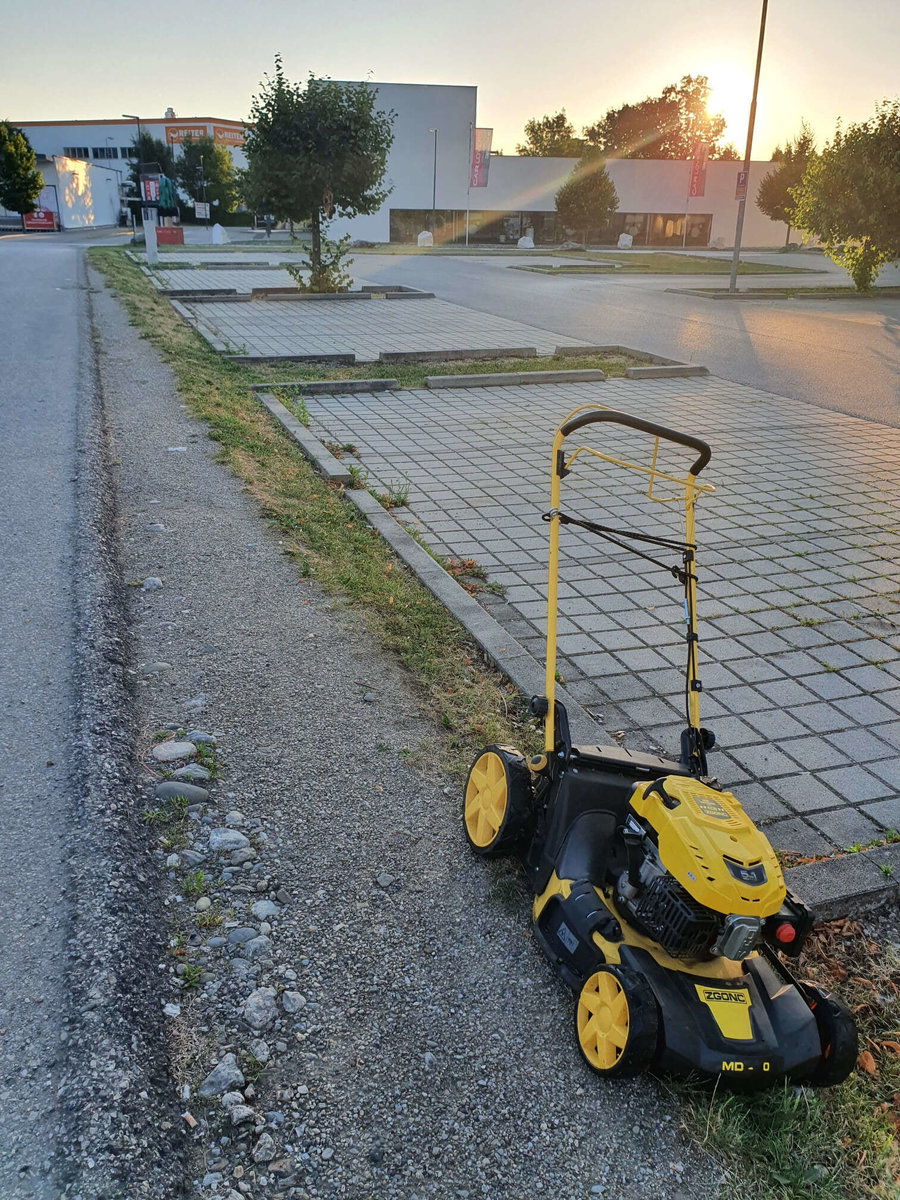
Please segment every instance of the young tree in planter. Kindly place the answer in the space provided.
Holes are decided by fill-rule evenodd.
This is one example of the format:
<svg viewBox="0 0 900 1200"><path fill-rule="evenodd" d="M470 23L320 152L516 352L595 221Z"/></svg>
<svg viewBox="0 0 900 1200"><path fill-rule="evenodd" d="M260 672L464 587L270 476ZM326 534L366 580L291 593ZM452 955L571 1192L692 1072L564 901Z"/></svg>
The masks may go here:
<svg viewBox="0 0 900 1200"><path fill-rule="evenodd" d="M44 185L42 176L35 166L36 160L34 151L22 130L5 121L0 121L0 201L9 211L25 215L34 211L38 197Z"/></svg>
<svg viewBox="0 0 900 1200"><path fill-rule="evenodd" d="M571 229L584 231L584 244L588 244L588 235L593 230L600 230L607 226L617 209L619 201L615 187L606 170L604 160L598 156L584 156L577 164L572 174L555 195L556 209L564 226Z"/></svg>
<svg viewBox="0 0 900 1200"><path fill-rule="evenodd" d="M393 141L392 125L395 113L376 110L377 94L364 84L343 84L310 75L305 85L292 84L284 75L281 57L276 55L274 77L265 76L259 96L253 98L245 147L248 165L242 179L243 198L250 207L296 223L310 221L312 236L310 263L314 280L327 287L329 271L323 271L323 223L337 213L345 218L377 211L391 190L383 186L388 153ZM340 274L333 261L333 245L324 256Z"/></svg>
<svg viewBox="0 0 900 1200"><path fill-rule="evenodd" d="M831 143L809 161L800 184L793 191L795 224L820 236L830 257L849 271L858 291L869 291L882 265L900 259L900 99L878 103L873 119L849 126L844 132L839 125Z"/></svg>
<svg viewBox="0 0 900 1200"><path fill-rule="evenodd" d="M227 148L216 144L209 135L196 138L186 137L181 144L181 155L175 162L175 181L192 200L199 201L204 199L204 182L206 200L212 203L218 201L219 212L232 212L236 202L236 174L231 156Z"/></svg>
<svg viewBox="0 0 900 1200"><path fill-rule="evenodd" d="M783 149L777 145L771 160L777 165L761 181L757 194L756 203L760 210L772 220L787 223L785 246L789 243L795 204L791 191L799 185L810 157L815 153L815 138L812 130L804 119L799 134L792 140L788 140Z"/></svg>

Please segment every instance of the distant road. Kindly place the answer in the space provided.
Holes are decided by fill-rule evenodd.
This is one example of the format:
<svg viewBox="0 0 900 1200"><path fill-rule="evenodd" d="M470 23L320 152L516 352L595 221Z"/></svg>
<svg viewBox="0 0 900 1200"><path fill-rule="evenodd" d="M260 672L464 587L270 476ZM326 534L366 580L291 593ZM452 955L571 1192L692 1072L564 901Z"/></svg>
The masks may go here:
<svg viewBox="0 0 900 1200"><path fill-rule="evenodd" d="M367 254L357 259L354 272L372 281L420 286L473 309L518 320L598 344L613 343L632 346L682 360L701 362L721 377L883 423L900 427L900 300L797 300L742 302L711 301L665 292L666 287L727 286L727 277L663 276L556 278L510 268L508 257L489 260L464 257L384 256ZM820 275L781 276L780 282L820 283Z"/></svg>

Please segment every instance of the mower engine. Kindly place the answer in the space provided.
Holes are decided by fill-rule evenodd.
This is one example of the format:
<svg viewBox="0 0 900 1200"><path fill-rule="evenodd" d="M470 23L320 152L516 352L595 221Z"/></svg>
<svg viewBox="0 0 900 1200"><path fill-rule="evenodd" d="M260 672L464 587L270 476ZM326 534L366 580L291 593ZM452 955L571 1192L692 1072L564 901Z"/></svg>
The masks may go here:
<svg viewBox="0 0 900 1200"><path fill-rule="evenodd" d="M621 835L625 846L627 867L615 881L617 905L630 922L675 959L705 960L720 957L742 962L763 940L792 955L798 955L812 923L810 911L786 891L781 870L770 844L746 815L734 796L687 777L672 776L636 786Z"/></svg>

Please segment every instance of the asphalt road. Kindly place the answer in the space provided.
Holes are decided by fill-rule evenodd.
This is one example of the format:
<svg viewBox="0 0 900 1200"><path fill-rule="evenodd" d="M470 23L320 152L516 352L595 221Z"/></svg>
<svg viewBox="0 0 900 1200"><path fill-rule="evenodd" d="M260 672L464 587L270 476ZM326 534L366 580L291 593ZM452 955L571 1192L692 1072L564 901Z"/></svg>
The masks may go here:
<svg viewBox="0 0 900 1200"><path fill-rule="evenodd" d="M0 405L0 579L0 714L0 831L3 885L0 891L0 1191L6 1199L57 1197L50 1160L54 1151L64 992L64 951L68 913L64 862L70 806L69 769L74 658L74 566L78 422L87 376L85 360L89 343L84 294L79 281L79 250L69 245L54 253L17 241L0 246L3 399Z"/></svg>
<svg viewBox="0 0 900 1200"><path fill-rule="evenodd" d="M446 300L583 339L586 343L627 345L685 361L703 363L717 376L883 423L900 427L900 299L839 300L713 301L667 292L668 287L727 286L727 276L609 276L557 278L512 268L509 259L366 255L357 258L354 271L372 281L424 287ZM817 275L779 276L776 282L818 285L824 277ZM742 278L740 284L758 285L764 277ZM813 264L833 271L817 257Z"/></svg>

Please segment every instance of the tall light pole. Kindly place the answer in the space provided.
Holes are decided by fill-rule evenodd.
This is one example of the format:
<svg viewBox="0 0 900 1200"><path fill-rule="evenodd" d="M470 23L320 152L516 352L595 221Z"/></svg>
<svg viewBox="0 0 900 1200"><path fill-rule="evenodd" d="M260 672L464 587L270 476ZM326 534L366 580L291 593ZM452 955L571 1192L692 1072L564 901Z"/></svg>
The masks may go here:
<svg viewBox="0 0 900 1200"><path fill-rule="evenodd" d="M438 128L428 129L434 135L433 146L433 185L431 230L433 238L436 231L436 178L437 162L438 140Z"/></svg>
<svg viewBox="0 0 900 1200"><path fill-rule="evenodd" d="M758 90L766 22L768 0L762 0L762 7L755 72L743 169L744 189L738 203L735 240L730 276L729 293L735 293L746 201L746 192L749 185L749 172L757 103Z"/></svg>
<svg viewBox="0 0 900 1200"><path fill-rule="evenodd" d="M207 196L205 175L204 166L204 157L201 153L200 158L201 182L203 193L203 199L205 215L205 222L207 229L209 226L209 209L207 205Z"/></svg>
<svg viewBox="0 0 900 1200"><path fill-rule="evenodd" d="M142 136L141 123L139 116L132 114L125 114L121 114L123 118L135 120L137 124L137 135L138 141L137 146L138 152L136 156L138 160L138 171L139 173L140 144Z"/></svg>

